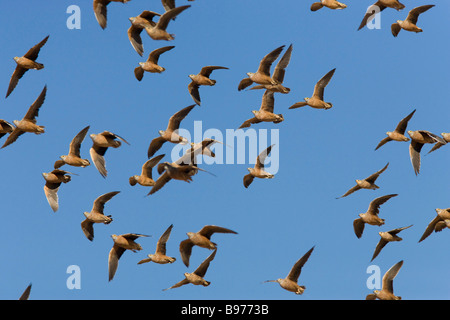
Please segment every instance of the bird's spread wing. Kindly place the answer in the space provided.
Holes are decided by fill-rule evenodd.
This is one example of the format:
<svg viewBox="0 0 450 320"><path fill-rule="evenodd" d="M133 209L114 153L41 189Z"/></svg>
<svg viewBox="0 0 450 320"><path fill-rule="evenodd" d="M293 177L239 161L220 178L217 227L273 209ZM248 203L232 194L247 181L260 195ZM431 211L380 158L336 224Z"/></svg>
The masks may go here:
<svg viewBox="0 0 450 320"><path fill-rule="evenodd" d="M415 141L411 139L411 142L409 148L410 159L415 173L416 175L420 173L420 169L421 159L420 152L423 146L423 144Z"/></svg>
<svg viewBox="0 0 450 320"><path fill-rule="evenodd" d="M358 190L362 189L361 188L359 185L355 185L355 186L348 190L345 194L338 198L342 198L347 196Z"/></svg>
<svg viewBox="0 0 450 320"><path fill-rule="evenodd" d="M47 86L45 86L38 97L29 108L27 112L24 117L24 119L32 121L38 116L40 107L43 105L46 95L47 90Z"/></svg>
<svg viewBox="0 0 450 320"><path fill-rule="evenodd" d="M364 221L360 218L358 218L354 220L353 223L354 232L357 237L357 238L361 238L362 235L364 230L365 225Z"/></svg>
<svg viewBox="0 0 450 320"><path fill-rule="evenodd" d="M395 130L397 132L403 134L405 133L409 120L411 119L414 114L416 110L413 110L410 114L401 120L398 124Z"/></svg>
<svg viewBox="0 0 450 320"><path fill-rule="evenodd" d="M387 137L383 139L379 142L379 143L375 149L376 150L380 148L382 146L393 139L389 138L391 137Z"/></svg>
<svg viewBox="0 0 450 320"><path fill-rule="evenodd" d="M209 239L214 233L231 233L236 234L238 233L230 229L218 226L212 225L206 225L208 226L204 226L199 232L199 233Z"/></svg>
<svg viewBox="0 0 450 320"><path fill-rule="evenodd" d="M389 163L387 163L382 169L371 175L365 179L366 181L370 183L374 183L379 176L381 174L386 170L389 165Z"/></svg>
<svg viewBox="0 0 450 320"><path fill-rule="evenodd" d="M301 273L301 270L302 268L309 258L314 249L314 247L312 247L309 251L300 258L294 265L290 271L287 277L289 279L295 282L297 282L299 277Z"/></svg>
<svg viewBox="0 0 450 320"><path fill-rule="evenodd" d="M379 12L383 11L386 7L379 1L377 1L374 5L370 6L366 12L365 16L363 18L359 27L358 26L358 30L360 30L365 27L367 23L371 21L375 16L376 13Z"/></svg>
<svg viewBox="0 0 450 320"><path fill-rule="evenodd" d="M142 39L140 35L142 30L141 28L134 26L136 25L131 25L128 30L127 32L129 40L131 44L137 53L141 56L142 56L144 51Z"/></svg>
<svg viewBox="0 0 450 320"><path fill-rule="evenodd" d="M410 11L406 19L408 21L414 24L417 24L418 19L420 14L421 14L427 11L436 5L423 5L425 6L420 6L415 8Z"/></svg>
<svg viewBox="0 0 450 320"><path fill-rule="evenodd" d="M254 176L250 174L246 174L248 175L245 175L243 179L243 183L245 188L248 188L251 183L253 182L254 178Z"/></svg>
<svg viewBox="0 0 450 320"><path fill-rule="evenodd" d="M171 231L173 227L173 224L171 224L161 236L158 241L156 247L156 252L162 254L166 255L166 244L170 236Z"/></svg>
<svg viewBox="0 0 450 320"><path fill-rule="evenodd" d="M166 170L156 181L155 184L152 188L148 194L149 195L153 194L162 188L165 184L171 180L171 179L169 175Z"/></svg>
<svg viewBox="0 0 450 320"><path fill-rule="evenodd" d="M206 66L202 68L199 74L205 76L205 77L209 77L211 75L212 71L219 69L228 69L227 67L217 66Z"/></svg>
<svg viewBox="0 0 450 320"><path fill-rule="evenodd" d="M84 234L86 236L88 240L93 241L94 237L94 231L93 222L87 219L86 219L81 222L81 227Z"/></svg>
<svg viewBox="0 0 450 320"><path fill-rule="evenodd" d="M156 28L163 30L167 30L166 29L170 21L171 20L185 10L190 7L190 5L187 5L183 6L177 7L165 12L160 18L156 24Z"/></svg>
<svg viewBox="0 0 450 320"><path fill-rule="evenodd" d="M148 149L148 158L152 157L162 146L166 141L165 139L161 137L156 137L158 138L154 138L151 142Z"/></svg>
<svg viewBox="0 0 450 320"><path fill-rule="evenodd" d="M313 96L317 97L321 100L323 100L324 96L324 90L326 86L327 86L335 72L336 69L333 69L330 71L317 82L315 86Z"/></svg>
<svg viewBox="0 0 450 320"><path fill-rule="evenodd" d="M121 192L119 191L114 191L102 195L100 196L94 201L92 211L97 211L95 212L103 213L104 207L106 202L107 202L113 197L119 193Z"/></svg>
<svg viewBox="0 0 450 320"><path fill-rule="evenodd" d="M106 164L104 156L103 156L106 151L108 148L103 147L99 147L94 145L94 146L90 148L90 156L95 166L101 175L105 178L107 175Z"/></svg>
<svg viewBox="0 0 450 320"><path fill-rule="evenodd" d="M181 122L189 113L195 106L195 104L184 108L173 115L169 120L167 130L172 131L178 130Z"/></svg>
<svg viewBox="0 0 450 320"><path fill-rule="evenodd" d="M104 29L105 29L107 25L107 5L108 5L110 1L106 0L94 0L93 4L94 12L97 21L103 30Z"/></svg>
<svg viewBox="0 0 450 320"><path fill-rule="evenodd" d="M78 157L80 157L80 150L81 144L83 141L90 127L91 126L87 126L81 130L72 140L69 147L69 153Z"/></svg>
<svg viewBox="0 0 450 320"><path fill-rule="evenodd" d="M290 61L293 47L292 48L292 44L291 44L277 64L275 68L273 73L272 78L279 83L283 83L285 74L285 70L287 67Z"/></svg>
<svg viewBox="0 0 450 320"><path fill-rule="evenodd" d="M181 257L183 262L187 267L189 266L189 262L192 251L192 249L194 245L190 239L187 239L182 241L181 240L179 248Z"/></svg>
<svg viewBox="0 0 450 320"><path fill-rule="evenodd" d="M199 85L196 83L192 81L193 82L190 82L188 86L188 90L192 98L197 105L201 105L201 101L199 91Z"/></svg>
<svg viewBox="0 0 450 320"><path fill-rule="evenodd" d="M394 280L403 264L403 260L401 260L389 269L385 274L382 279L382 288L387 291L391 293L395 292L394 291L393 286L393 280Z"/></svg>
<svg viewBox="0 0 450 320"><path fill-rule="evenodd" d="M152 178L152 170L159 162L165 155L164 153L146 161L142 167L142 171L141 174L149 178Z"/></svg>
<svg viewBox="0 0 450 320"><path fill-rule="evenodd" d="M166 46L153 50L149 55L147 61L152 63L157 64L160 56L161 54L173 49L176 46Z"/></svg>
<svg viewBox="0 0 450 320"><path fill-rule="evenodd" d="M265 160L270 153L272 148L275 145L270 145L272 146L267 147L264 151L260 153L256 160L255 168L256 167L262 169L264 168L264 164Z"/></svg>
<svg viewBox="0 0 450 320"><path fill-rule="evenodd" d="M285 46L284 45L277 48L265 56L263 58L260 62L259 69L258 67L258 72L264 74L268 76L270 76L270 69L272 64L278 57Z"/></svg>
<svg viewBox="0 0 450 320"><path fill-rule="evenodd" d="M196 274L201 277L205 277L204 276L206 273L211 261L213 260L216 254L217 250L217 247L200 265L194 272Z"/></svg>
<svg viewBox="0 0 450 320"><path fill-rule="evenodd" d="M273 113L274 109L274 92L267 90L266 90L263 95L260 110Z"/></svg>
<svg viewBox="0 0 450 320"><path fill-rule="evenodd" d="M386 202L391 198L396 196L399 194L390 194L388 195L382 196L375 199L369 204L369 207L367 212L374 215L378 215L380 206Z"/></svg>

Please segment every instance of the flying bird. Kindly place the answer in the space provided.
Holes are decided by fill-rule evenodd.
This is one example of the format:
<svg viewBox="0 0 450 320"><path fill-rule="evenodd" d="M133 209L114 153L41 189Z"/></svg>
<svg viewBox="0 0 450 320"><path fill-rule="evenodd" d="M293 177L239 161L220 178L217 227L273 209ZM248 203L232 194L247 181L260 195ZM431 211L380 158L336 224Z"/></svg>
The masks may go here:
<svg viewBox="0 0 450 320"><path fill-rule="evenodd" d="M118 135L108 131L104 131L99 134L90 134L90 137L94 143L90 149L90 156L95 166L101 175L106 178L107 174L106 165L104 157L106 152L110 147L117 148L121 146L121 141L129 145L129 143L123 138Z"/></svg>
<svg viewBox="0 0 450 320"><path fill-rule="evenodd" d="M302 268L308 260L310 256L314 249L313 247L297 261L292 268L286 278L281 278L274 280L267 280L263 282L277 282L284 289L288 291L293 292L298 295L304 294L306 287L298 284L298 279L301 273Z"/></svg>
<svg viewBox="0 0 450 320"><path fill-rule="evenodd" d="M130 17L129 20L131 25L127 31L128 38L132 46L139 55L142 56L144 51L143 44L141 36L142 31L155 26L157 24L152 20L156 16L160 17L161 14L151 11L145 10L139 15L135 17Z"/></svg>
<svg viewBox="0 0 450 320"><path fill-rule="evenodd" d="M256 124L262 122L272 122L276 124L284 121L284 118L282 114L274 114L274 92L267 89L264 93L262 98L262 102L259 110L252 110L254 117L249 119L242 123L239 129L249 127L253 124Z"/></svg>
<svg viewBox="0 0 450 320"><path fill-rule="evenodd" d="M172 263L176 261L176 257L170 257L166 255L166 244L170 236L173 227L172 223L161 236L158 241L156 246L156 250L154 254L148 254L148 258L139 261L138 264L141 264L151 262L162 264Z"/></svg>
<svg viewBox="0 0 450 320"><path fill-rule="evenodd" d="M97 21L103 30L107 27L107 5L111 2L117 2L126 3L132 0L94 0L93 3L93 7L95 16Z"/></svg>
<svg viewBox="0 0 450 320"><path fill-rule="evenodd" d="M249 174L245 175L243 179L243 183L245 188L248 188L249 186L253 181L255 177L257 178L266 179L270 179L274 178L274 175L269 173L264 170L264 164L266 157L270 154L271 150L274 145L271 145L266 149L262 152L259 155L256 160L255 166L252 168L248 168Z"/></svg>
<svg viewBox="0 0 450 320"><path fill-rule="evenodd" d="M175 288L177 288L190 283L194 285L200 285L205 286L205 287L210 285L210 281L205 280L204 277L209 267L210 263L214 258L217 251L217 247L200 265L193 273L184 273L185 278L169 288L162 290L164 291Z"/></svg>
<svg viewBox="0 0 450 320"><path fill-rule="evenodd" d="M54 168L57 169L66 164L72 166L79 167L83 168L90 165L89 159L82 159L80 152L81 145L90 127L91 126L87 126L81 130L72 140L69 146L69 154L60 156L60 160L55 161Z"/></svg>
<svg viewBox="0 0 450 320"><path fill-rule="evenodd" d="M443 146L447 143L449 143L450 141L450 133L441 133L441 135L446 143L444 144L445 143L440 142L436 142L433 147L432 147L428 153L435 151Z"/></svg>
<svg viewBox="0 0 450 320"><path fill-rule="evenodd" d="M324 76L316 83L312 97L308 97L304 98L304 101L295 103L295 104L289 107L289 109L295 109L300 107L309 106L313 108L322 109L329 109L333 107L333 104L330 102L324 102L324 92L325 88L328 84L333 76L335 72L336 68L335 68L330 71Z"/></svg>
<svg viewBox="0 0 450 320"><path fill-rule="evenodd" d="M275 85L279 83L272 78L270 73L270 69L274 61L278 58L282 51L285 46L284 45L275 49L269 53L261 60L257 71L253 73L248 71L247 75L248 77L241 80L238 86L238 91L240 91L255 83L264 85L265 84L271 84Z"/></svg>
<svg viewBox="0 0 450 320"><path fill-rule="evenodd" d="M402 238L397 235L397 234L403 230L410 228L413 225L410 225L410 226L398 228L389 231L383 232L379 232L379 234L381 238L378 243L373 254L371 261L373 261L379 254L384 247L390 242L398 241L402 241Z"/></svg>
<svg viewBox="0 0 450 320"><path fill-rule="evenodd" d="M357 237L357 238L361 238L366 223L370 225L380 226L385 224L385 220L378 217L380 206L386 202L393 197L397 196L399 194L390 194L377 198L370 202L368 210L364 213L359 213L359 218L355 219L353 223L354 231Z"/></svg>
<svg viewBox="0 0 450 320"><path fill-rule="evenodd" d="M117 270L119 260L125 251L128 250L135 252L143 250L142 246L138 243L134 241L141 237L148 237L148 235L139 234L131 233L119 235L114 234L111 236L114 242L113 246L109 253L108 259L109 281L113 279Z"/></svg>
<svg viewBox="0 0 450 320"><path fill-rule="evenodd" d="M145 28L148 35L154 40L163 40L170 41L175 39L175 34L169 34L166 30L170 21L177 16L182 12L190 7L190 5L183 6L177 7L168 11L161 15L157 23L153 26L149 26Z"/></svg>
<svg viewBox="0 0 450 320"><path fill-rule="evenodd" d="M97 223L110 224L113 220L110 215L104 215L104 207L107 202L121 191L114 191L102 195L95 199L93 206L90 212L84 212L85 219L81 223L81 227L84 234L88 240L93 241L94 237L94 224Z"/></svg>
<svg viewBox="0 0 450 320"><path fill-rule="evenodd" d="M172 179L184 181L190 183L192 180L192 176L196 174L200 171L209 172L196 166L192 164L185 164L181 165L177 163L164 162L159 164L157 168L160 175L156 181L154 185L148 194L149 195L153 194L159 190L167 183Z"/></svg>
<svg viewBox="0 0 450 320"><path fill-rule="evenodd" d="M290 93L290 88L283 86L283 83L286 70L285 70L289 64L291 57L293 46L292 48L292 43L288 48L284 54L280 59L274 69L272 76L272 78L276 84L264 84L256 85L249 89L250 90L260 89L264 89L285 94Z"/></svg>
<svg viewBox="0 0 450 320"><path fill-rule="evenodd" d="M351 194L356 191L360 190L361 189L368 189L375 190L379 188L375 183L375 182L382 173L386 170L389 165L389 163L387 163L382 169L373 174L366 178L361 180L357 179L354 181L356 181L356 185L350 189L343 195L337 199L345 197Z"/></svg>
<svg viewBox="0 0 450 320"><path fill-rule="evenodd" d="M230 229L218 226L212 225L205 225L200 231L196 232L187 232L188 239L181 241L179 248L182 260L184 264L188 267L190 258L192 252L192 248L195 246L208 249L213 250L217 248L217 244L211 241L211 236L215 233L229 233L236 234L238 233Z"/></svg>
<svg viewBox="0 0 450 320"><path fill-rule="evenodd" d="M419 241L420 242L426 239L433 231L435 232L439 232L446 228L450 228L450 208L445 209L441 209L437 208L435 210L437 214L437 215L428 225L425 231L421 237Z"/></svg>
<svg viewBox="0 0 450 320"><path fill-rule="evenodd" d="M359 30L360 30L366 26L368 22L369 22L374 18L376 13L381 13L384 9L388 8L392 8L397 10L397 11L401 10L405 8L405 5L404 5L397 0L378 0L378 1L368 8L368 9L358 29Z"/></svg>
<svg viewBox="0 0 450 320"><path fill-rule="evenodd" d="M146 62L139 62L139 67L134 68L134 73L137 80L139 81L143 80L144 72L157 73L161 73L165 71L166 70L165 68L158 65L158 61L161 54L170 50L174 48L176 46L167 46L165 47L159 48L154 50L150 53Z"/></svg>
<svg viewBox="0 0 450 320"><path fill-rule="evenodd" d="M54 170L48 173L44 172L42 174L46 182L44 186L44 191L47 200L50 206L55 213L59 208L58 194L57 193L62 182L63 183L67 183L71 181L71 176L68 174L73 174L73 173L66 171L58 169L54 169Z"/></svg>
<svg viewBox="0 0 450 320"><path fill-rule="evenodd" d="M188 90L191 96L197 105L201 105L201 101L199 91L199 86L213 86L216 84L216 80L210 79L210 75L214 70L223 69L228 69L227 67L217 66L204 66L198 74L190 74L189 77L191 81L188 86Z"/></svg>
<svg viewBox="0 0 450 320"><path fill-rule="evenodd" d="M377 298L380 300L401 300L400 296L394 296L393 281L403 264L403 259L389 269L384 275L382 279L382 290L374 290L373 293L367 295L365 300L376 300Z"/></svg>
<svg viewBox="0 0 450 320"><path fill-rule="evenodd" d="M204 155L211 157L215 157L215 153L210 149L215 143L223 143L219 141L214 139L208 138L206 138L200 142L196 143L191 143L191 148L187 150L185 155L182 157L183 159L176 163L183 164L192 164L196 165L198 161L197 160L197 156L201 154Z"/></svg>
<svg viewBox="0 0 450 320"><path fill-rule="evenodd" d="M19 136L20 136L26 132L33 133L37 134L37 135L45 133L45 127L36 124L36 119L39 114L39 110L43 104L45 99L47 90L47 86L45 86L38 97L29 108L22 120L14 120L13 122L16 127L12 131L4 143L2 147L3 148L11 144L17 140Z"/></svg>
<svg viewBox="0 0 450 320"><path fill-rule="evenodd" d="M407 17L404 21L400 20L398 20L394 23L391 26L391 31L394 37L397 37L399 33L402 29L407 31L419 33L424 31L416 25L420 14L424 13L436 5L425 5L423 6L417 7L411 10L409 13Z"/></svg>
<svg viewBox="0 0 450 320"><path fill-rule="evenodd" d="M171 116L169 120L168 125L165 131L161 130L159 131L160 137L154 138L151 142L148 149L148 158L152 157L162 146L166 142L171 142L177 144L187 144L188 140L185 138L180 136L176 131L179 129L181 121L184 119L195 106L195 104L189 106L184 108L176 113L172 116Z"/></svg>
<svg viewBox="0 0 450 320"><path fill-rule="evenodd" d="M420 172L421 160L420 152L424 144L433 144L437 142L439 143L446 144L447 142L443 139L437 135L425 130L419 130L415 131L408 131L408 133L411 138L411 142L409 148L410 159L415 173L417 176Z"/></svg>
<svg viewBox="0 0 450 320"><path fill-rule="evenodd" d="M387 137L381 140L375 149L376 150L388 142L393 140L396 141L409 141L410 139L404 135L407 127L408 123L414 114L416 110L413 110L411 113L400 121L394 131L390 131L386 132Z"/></svg>
<svg viewBox="0 0 450 320"><path fill-rule="evenodd" d="M324 7L335 10L336 9L344 9L348 6L335 0L321 0L318 2L314 2L311 6L310 10L314 12Z"/></svg>
<svg viewBox="0 0 450 320"><path fill-rule="evenodd" d="M32 69L36 70L40 70L44 68L44 65L35 61L38 57L40 50L45 44L50 36L47 36L39 43L28 50L24 56L20 57L13 57L17 65L11 77L8 89L6 95L6 99L10 95L16 86L17 86L18 82L28 70Z"/></svg>
<svg viewBox="0 0 450 320"><path fill-rule="evenodd" d="M157 156L156 156L151 159L148 160L142 165L141 174L132 176L129 179L129 184L132 186L138 184L142 186L154 186L155 182L152 175L152 170L159 162L165 155L166 154L162 154Z"/></svg>

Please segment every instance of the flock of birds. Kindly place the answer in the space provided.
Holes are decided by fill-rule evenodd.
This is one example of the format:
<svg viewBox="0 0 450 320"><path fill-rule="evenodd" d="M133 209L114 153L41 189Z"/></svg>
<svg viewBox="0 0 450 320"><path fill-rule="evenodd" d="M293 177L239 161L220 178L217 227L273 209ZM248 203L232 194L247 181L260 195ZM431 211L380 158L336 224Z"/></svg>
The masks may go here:
<svg viewBox="0 0 450 320"><path fill-rule="evenodd" d="M206 139L192 145L181 158L173 162L161 162L165 154L155 155L166 142L177 144L188 144L188 140L177 133L182 121L194 107L201 104L199 90L200 86L214 86L217 81L210 78L212 71L229 68L221 66L205 66L196 74L189 75L191 82L187 87L194 103L175 113L168 121L166 130L159 130L159 136L151 141L147 152L148 160L142 165L141 174L129 177L129 184L150 187L149 195L154 194L171 180L190 181L200 171L206 171L197 166L197 155L215 156L210 147L221 141ZM263 122L280 123L284 121L283 115L274 113L274 97L275 93L288 94L291 90L283 85L285 73L290 61L294 46L290 45L271 72L271 68L284 49L284 44L267 54L260 60L257 71L247 73L247 77L241 80L237 89L264 90L260 109L252 111L253 117L243 122L240 129ZM144 11L136 17L129 18L131 25L127 33L133 49L142 57L144 52L141 35L143 31L153 40L173 40L175 36L166 31L170 22L191 6L187 5L176 7L174 0L161 0L166 12L162 14L151 11ZM203 278L217 251L217 244L210 240L214 233L238 234L233 230L213 225L207 225L197 232L187 232L188 238L180 243L179 248L182 262L187 266L194 246L214 250L193 273L184 273L184 279L169 288L175 288L188 284L207 286L211 283ZM92 163L80 155L81 145L91 127L87 126L77 133L69 145L69 152L55 161L53 171L42 174L45 180L44 193L53 212L58 210L58 191L61 185L71 181L71 172L59 169L63 166L86 167ZM393 131L386 132L387 137L380 141L375 150L391 141L410 142L409 150L411 162L416 176L420 171L420 153L424 144L434 144L430 152L435 151L450 142L450 133L442 133L442 137L425 130L407 131L409 138L405 134L407 126L416 110L400 121ZM45 133L45 127L37 124L36 119L45 100L47 89L46 85L21 120L14 120L13 124L0 119L0 137L9 134L2 147L3 149L13 143L24 133L34 133L38 135ZM97 134L90 134L91 139L90 158L103 178L107 177L105 157L108 148L119 148L123 143L130 144L122 137L108 130ZM128 250L135 252L144 249L136 240L148 235L130 233L112 236L113 246L108 256L109 282L114 278L121 256ZM113 221L112 216L104 214L105 204L121 191L114 191L99 196L94 202L90 212L84 212L85 219L81 223L81 229L88 240L94 241L94 224L108 224ZM48 36L20 57L15 57L16 66L5 97L11 94L27 71L44 69L44 65L36 61L40 51L50 37ZM390 194L373 199L365 213L361 213L353 222L355 235L360 239L366 225L384 226L385 220L379 217L380 206L398 194ZM312 96L292 105L289 109L295 109L307 106L317 109L331 109L334 103L324 101L324 91L337 69L332 69L315 84ZM298 283L299 274L313 251L313 247L295 263L286 278L265 281L278 283L282 288L300 295L306 288ZM387 271L383 278L382 290L367 295L366 299L397 300L402 298L393 293L393 281L404 261L399 261ZM158 64L160 55L169 51L175 46L166 46L152 51L145 62L141 62L134 72L136 79L141 82L145 72L160 73L166 69ZM416 24L420 15L435 5L426 5L412 9L404 21L399 20L391 25L392 34L397 37L401 29L412 32L423 32ZM264 170L264 162L275 145L271 145L257 156L255 165L243 179L244 188L248 188L255 178L269 179L275 176ZM171 224L157 242L155 253L142 260L138 264L152 262L162 264L173 263L177 258L166 256L166 245L173 227ZM428 237L433 231L437 232L450 227L450 209L436 209L437 215L429 224L419 242ZM364 179L357 179L355 185L339 198L346 197L361 189L377 190L376 180L389 167L389 162L383 168ZM95 16L102 29L107 27L107 5L113 2L125 3L131 0L94 0L93 4ZM381 238L374 251L372 261L388 243L403 240L397 234L413 225L378 233ZM332 9L346 9L346 5L334 0L324 0L312 4L311 12L325 7ZM402 10L406 7L397 0L379 0L374 4L381 11L387 8ZM362 29L375 16L370 8L365 15L358 30ZM29 299L31 284L19 299ZM154 180L152 172L155 167L160 176Z"/></svg>

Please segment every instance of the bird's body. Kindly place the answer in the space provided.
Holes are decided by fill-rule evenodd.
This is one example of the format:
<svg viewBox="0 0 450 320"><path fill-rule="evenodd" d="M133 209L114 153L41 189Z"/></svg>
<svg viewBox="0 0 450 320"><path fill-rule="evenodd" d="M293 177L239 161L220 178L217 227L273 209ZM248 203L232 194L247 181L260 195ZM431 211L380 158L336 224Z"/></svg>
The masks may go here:
<svg viewBox="0 0 450 320"><path fill-rule="evenodd" d="M175 35L167 32L166 29L168 25L171 20L182 12L190 7L190 5L186 5L184 6L176 7L167 11L161 15L158 21L154 26L146 27L145 29L148 35L154 40L161 40L170 41L175 39Z"/></svg>

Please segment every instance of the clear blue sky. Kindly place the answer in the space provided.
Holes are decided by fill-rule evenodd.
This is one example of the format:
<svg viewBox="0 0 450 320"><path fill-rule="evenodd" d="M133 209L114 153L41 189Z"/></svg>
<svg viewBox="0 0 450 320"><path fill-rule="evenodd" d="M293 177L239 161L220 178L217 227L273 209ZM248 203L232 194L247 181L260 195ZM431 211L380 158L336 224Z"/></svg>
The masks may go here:
<svg viewBox="0 0 450 320"><path fill-rule="evenodd" d="M449 229L433 234L422 243L417 242L430 221L435 217L435 208L449 208L449 173L448 166L450 146L424 157L431 146L423 147L421 173L416 177L409 159L408 143L391 142L374 152L376 145L404 116L417 109L407 129L449 133L449 29L446 23L450 4L444 1L405 0L406 9L400 12L388 8L382 13L380 30L357 30L366 9L373 1L347 0L348 9L338 11L325 8L317 12L309 12L311 1L193 1L177 0L177 5L192 4L167 29L177 37L171 42L155 41L143 34L144 58L135 53L128 39L129 18L147 10L164 12L160 1L134 0L126 4L112 3L108 6L108 27L102 31L94 16L91 1L70 0L36 1L1 1L0 18L3 46L0 52L1 87L5 94L15 65L13 57L23 55L29 48L50 35L37 60L45 65L44 70L27 72L9 97L3 100L0 118L10 121L21 118L46 84L48 94L37 121L47 129L44 135L25 134L1 152L2 198L0 299L17 299L30 282L33 286L30 299L301 299L363 299L371 291L366 285L369 265L378 265L382 274L399 260L406 261L394 282L395 293L406 299L449 299L448 254ZM279 124L263 123L253 126L257 129L278 129L279 169L273 180L257 180L246 190L241 181L251 164L202 164L213 176L200 172L190 184L174 180L152 196L145 197L150 188L128 185L128 177L139 173L147 157L147 147L172 114L194 102L188 94L189 74L196 73L205 65L223 65L230 69L213 71L216 87L200 87L201 102L182 123L182 127L192 132L194 121L202 121L203 130L214 128L221 130L235 129L260 106L263 91L237 91L238 82L249 72L255 71L261 58L277 46L293 44L293 54L283 83L292 90L289 95L275 94L275 112L284 114L285 121ZM93 165L86 168L63 167L77 175L59 189L60 210L53 214L44 194L42 172L49 172L60 155L66 154L72 137L88 124L92 134L108 130L123 136L130 144L106 152L107 178L102 178ZM198 231L207 223L234 229L238 234L216 234L211 237L220 247L205 277L212 283L208 288L190 285L162 292L183 278L183 272L191 272L212 252L194 247L189 269L181 261L178 246L189 231ZM95 225L95 241L87 241L79 225L97 196L115 190L122 192L107 203L104 211L115 219L110 225ZM138 239L144 251L123 253L115 278L108 283L108 258L113 234L142 233L153 237ZM387 221L383 227L367 226L360 240L353 233L352 221L377 197L392 193L400 194L383 205L379 215ZM288 109L292 104L310 96L317 80L334 67L337 71L325 91L325 99L334 103L332 110ZM307 289L301 297L263 280L285 277L295 262L314 245L315 249L298 280ZM415 34L402 31L397 39L390 33L390 23L406 17L408 10L423 4L437 4L418 19L424 33ZM167 69L163 74L146 74L140 83L134 77L133 70L153 49L172 44L176 48L160 56L160 64ZM170 224L174 225L167 247L167 254L178 259L172 265L136 264L155 250L157 239ZM354 179L365 178L390 162L390 166L377 180L380 190L360 190L344 199L335 199L355 184ZM403 242L388 244L374 261L370 261L381 232L413 224L412 228L400 232ZM78 5L81 10L81 30L69 30L66 25L68 5ZM79 265L81 272L81 289L66 288L69 265ZM81 147L82 156L88 159L91 139L87 136ZM166 144L158 153L170 154L172 145Z"/></svg>

